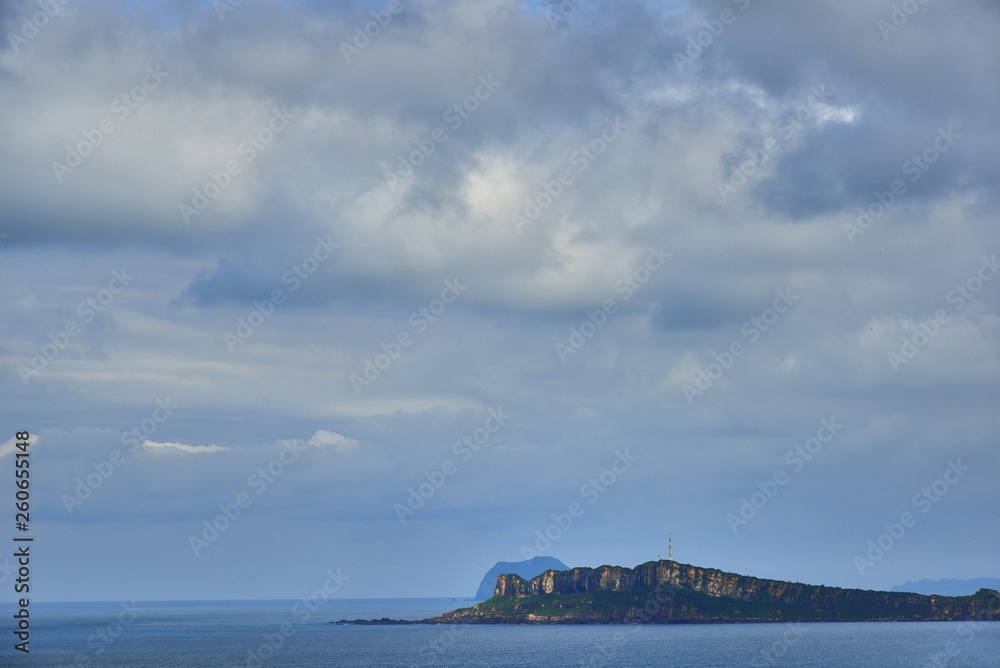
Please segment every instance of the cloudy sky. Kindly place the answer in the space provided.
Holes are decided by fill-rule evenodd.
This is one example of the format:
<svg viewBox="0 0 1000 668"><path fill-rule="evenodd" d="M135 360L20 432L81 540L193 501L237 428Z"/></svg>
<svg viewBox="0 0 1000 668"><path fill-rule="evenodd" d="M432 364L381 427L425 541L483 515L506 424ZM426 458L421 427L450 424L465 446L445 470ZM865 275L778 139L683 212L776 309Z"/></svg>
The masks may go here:
<svg viewBox="0 0 1000 668"><path fill-rule="evenodd" d="M49 600L296 598L308 595L331 569L347 577L339 596L470 596L492 563L546 553L571 565L636 564L667 555L668 532L678 561L760 576L874 590L921 578L998 576L1000 309L997 214L1000 209L1000 8L992 0L934 3L852 0L440 1L315 2L65 2L0 4L0 333L0 492L13 498L15 432L30 430L34 596Z"/></svg>

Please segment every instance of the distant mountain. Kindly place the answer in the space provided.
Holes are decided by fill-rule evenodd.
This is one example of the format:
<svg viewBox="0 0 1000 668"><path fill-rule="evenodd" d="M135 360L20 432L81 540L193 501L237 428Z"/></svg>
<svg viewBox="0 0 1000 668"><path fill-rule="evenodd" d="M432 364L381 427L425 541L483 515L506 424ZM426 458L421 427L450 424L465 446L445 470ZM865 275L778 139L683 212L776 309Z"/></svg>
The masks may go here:
<svg viewBox="0 0 1000 668"><path fill-rule="evenodd" d="M964 596L973 594L982 588L1000 590L1000 578L973 578L971 579L959 579L923 580L915 582L907 582L901 585L893 586L890 591L916 593L926 595Z"/></svg>
<svg viewBox="0 0 1000 668"><path fill-rule="evenodd" d="M555 557L539 556L525 561L515 562L499 562L486 573L476 593L475 600L485 600L493 597L498 578L502 574L510 574L517 575L526 580L530 580L548 570L564 571L569 569L566 565Z"/></svg>

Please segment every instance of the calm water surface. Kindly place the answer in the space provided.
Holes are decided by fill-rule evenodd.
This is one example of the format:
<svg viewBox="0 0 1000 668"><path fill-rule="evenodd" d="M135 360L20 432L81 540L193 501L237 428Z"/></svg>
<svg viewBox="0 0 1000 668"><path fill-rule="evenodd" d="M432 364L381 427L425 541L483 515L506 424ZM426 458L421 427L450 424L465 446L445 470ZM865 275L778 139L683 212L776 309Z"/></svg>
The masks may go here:
<svg viewBox="0 0 1000 668"><path fill-rule="evenodd" d="M539 667L616 666L704 666L708 667L761 666L956 668L1000 665L1000 623L852 623L629 626L337 626L331 620L384 617L418 619L472 604L448 599L329 600L313 611L294 601L85 603L33 603L31 655L13 651L12 624L4 622L0 666L180 668L213 667L430 666ZM0 605L5 620L10 620L14 609L7 603Z"/></svg>

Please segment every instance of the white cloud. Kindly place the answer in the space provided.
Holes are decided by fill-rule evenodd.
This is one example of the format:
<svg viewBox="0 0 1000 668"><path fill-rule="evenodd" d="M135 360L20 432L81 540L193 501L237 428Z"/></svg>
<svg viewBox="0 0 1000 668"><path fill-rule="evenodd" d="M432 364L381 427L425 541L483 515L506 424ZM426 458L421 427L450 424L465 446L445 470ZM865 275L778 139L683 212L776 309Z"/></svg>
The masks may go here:
<svg viewBox="0 0 1000 668"><path fill-rule="evenodd" d="M19 442L17 438L12 438L0 446L0 459L14 452L16 447L16 443ZM28 440L29 444L33 445L38 442L39 438L36 434L31 434Z"/></svg>
<svg viewBox="0 0 1000 668"><path fill-rule="evenodd" d="M348 452L356 450L360 444L357 440L350 439L338 433L325 430L317 430L309 440L308 444L315 447L333 447L341 452Z"/></svg>
<svg viewBox="0 0 1000 668"><path fill-rule="evenodd" d="M160 443L147 440L142 444L147 448L160 449L170 448L190 453L200 453L215 452L229 450L230 448L216 445L196 446L179 443L170 442Z"/></svg>

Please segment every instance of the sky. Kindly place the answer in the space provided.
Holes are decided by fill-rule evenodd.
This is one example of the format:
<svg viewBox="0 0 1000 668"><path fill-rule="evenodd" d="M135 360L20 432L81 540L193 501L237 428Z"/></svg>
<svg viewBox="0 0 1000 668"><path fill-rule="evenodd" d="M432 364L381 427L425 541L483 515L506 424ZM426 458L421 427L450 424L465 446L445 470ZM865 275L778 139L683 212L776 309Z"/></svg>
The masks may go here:
<svg viewBox="0 0 1000 668"><path fill-rule="evenodd" d="M0 491L12 537L17 432L30 431L32 594L37 600L298 599L337 574L340 598L471 596L492 564L548 554L572 566L633 565L668 556L668 536L677 561L762 577L872 590L921 579L999 577L1000 289L1000 190L1000 6L990 0L956 3L760 0L635 1L400 0L392 2L5 2L0 11ZM12 558L0 559L3 597L12 596Z"/></svg>

